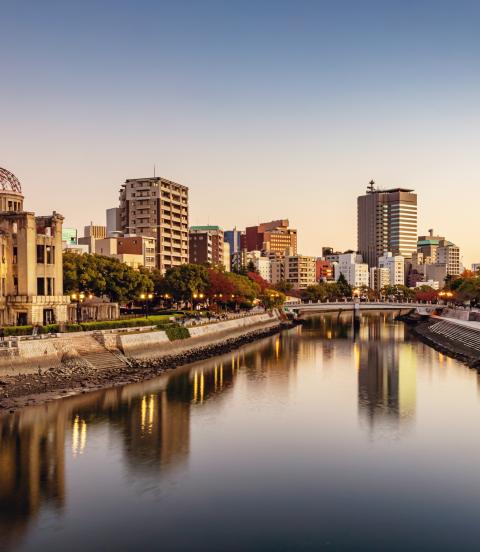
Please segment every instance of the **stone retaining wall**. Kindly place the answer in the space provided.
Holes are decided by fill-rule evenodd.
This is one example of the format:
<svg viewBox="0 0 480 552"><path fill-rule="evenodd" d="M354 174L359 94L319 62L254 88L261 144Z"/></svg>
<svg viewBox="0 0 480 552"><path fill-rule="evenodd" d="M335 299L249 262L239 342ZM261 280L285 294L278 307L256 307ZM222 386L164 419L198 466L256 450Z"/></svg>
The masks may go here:
<svg viewBox="0 0 480 552"><path fill-rule="evenodd" d="M147 333L116 335L116 346L127 356L134 356L139 352L147 352L153 349L161 348L164 345L170 343L170 340L164 331L154 331Z"/></svg>
<svg viewBox="0 0 480 552"><path fill-rule="evenodd" d="M159 357L185 351L192 347L218 342L227 337L235 337L259 328L267 328L280 324L279 314L276 312L272 314L258 314L189 328L190 338L171 342L164 331L145 331L144 327L136 331L131 327L128 331L118 330L114 331L78 332L39 337L35 339L29 338L20 338L0 348L0 374L25 373L37 372L39 368L58 366L63 359L88 354L99 354L106 351L119 351L128 357L137 358Z"/></svg>

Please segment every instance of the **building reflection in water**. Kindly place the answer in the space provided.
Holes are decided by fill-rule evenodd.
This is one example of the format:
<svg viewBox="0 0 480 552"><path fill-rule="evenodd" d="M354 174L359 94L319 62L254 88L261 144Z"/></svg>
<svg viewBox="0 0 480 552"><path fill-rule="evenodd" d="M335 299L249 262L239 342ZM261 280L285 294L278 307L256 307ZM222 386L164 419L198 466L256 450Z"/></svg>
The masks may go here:
<svg viewBox="0 0 480 552"><path fill-rule="evenodd" d="M0 423L0 548L12 546L26 531L30 518L35 517L43 506L48 506L59 510L63 507L65 491L65 445L66 421L64 417L39 417L31 410L27 410L19 416L3 418Z"/></svg>
<svg viewBox="0 0 480 552"><path fill-rule="evenodd" d="M358 397L360 412L368 421L369 425L373 428L376 424L385 422L404 423L413 419L415 415L416 403L416 356L414 352L405 342L404 336L405 330L404 325L392 324L391 315L384 314L383 316L373 315L364 315L354 347L355 362L358 373Z"/></svg>
<svg viewBox="0 0 480 552"><path fill-rule="evenodd" d="M346 356L352 355L358 381L358 402L360 415L372 428L383 423L394 424L405 424L415 416L416 402L416 366L417 354L409 345L409 337L404 325L394 323L395 314L386 312L362 313L356 320L352 313L344 312L335 314L325 314L307 319L302 329L302 348L307 343L320 345L324 361L335 361L335 356L342 354Z"/></svg>
<svg viewBox="0 0 480 552"><path fill-rule="evenodd" d="M296 377L298 361L307 359L315 363L315 354L351 356L352 348L358 375L358 399L361 414L373 426L377 421L386 419L405 420L415 414L415 362L403 340L403 326L393 324L387 315L364 315L358 332L354 331L351 316L322 316L309 321L306 325L244 347L237 352L181 369L148 382L129 385L69 398L37 407L28 408L13 415L0 417L0 542L6 547L15 545L28 530L29 525L44 507L62 509L65 502L65 458L68 454L75 463L88 455L89 441L95 433L95 426L108 425L120 436L126 467L137 475L157 473L160 478L164 472L185 463L190 453L191 416L194 409L203 408L211 401L225 399L234 387L240 373L245 385L275 385L277 398L279 389L288 391L290 382Z"/></svg>
<svg viewBox="0 0 480 552"><path fill-rule="evenodd" d="M185 369L143 384L134 384L68 398L36 407L27 408L13 415L0 417L0 548L15 547L43 507L62 509L65 501L65 458L69 453L74 460L88 453L88 435L94 426L107 423L121 434L126 465L138 474L153 470L158 472L180 466L188 458L190 442L190 427L191 407L200 406L213 397L220 396L233 385L245 354L236 353L200 368Z"/></svg>

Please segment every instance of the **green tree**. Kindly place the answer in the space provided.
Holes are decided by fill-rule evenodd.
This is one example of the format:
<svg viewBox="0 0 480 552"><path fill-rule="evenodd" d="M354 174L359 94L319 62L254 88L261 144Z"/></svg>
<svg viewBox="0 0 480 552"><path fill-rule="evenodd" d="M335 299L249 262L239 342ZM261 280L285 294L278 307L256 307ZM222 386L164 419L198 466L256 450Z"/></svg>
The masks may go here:
<svg viewBox="0 0 480 552"><path fill-rule="evenodd" d="M68 294L81 291L92 293L99 297L105 296L114 301L124 301L136 299L143 292L153 292L153 283L147 271L138 271L113 258L97 255L88 254L80 255L70 252L66 252L63 257L64 292Z"/></svg>
<svg viewBox="0 0 480 552"><path fill-rule="evenodd" d="M480 304L480 277L476 276L476 277L465 279L456 291L456 297L457 301L464 302L470 301L472 304L476 305Z"/></svg>
<svg viewBox="0 0 480 552"><path fill-rule="evenodd" d="M347 297L347 298L352 296L352 288L348 283L345 277L341 272L340 275L336 283L337 283L339 294L343 297Z"/></svg>
<svg viewBox="0 0 480 552"><path fill-rule="evenodd" d="M162 289L173 296L175 300L191 301L193 293L204 293L207 289L209 284L208 269L204 266L196 264L186 264L176 267L172 267L166 271L164 279L160 281Z"/></svg>
<svg viewBox="0 0 480 552"><path fill-rule="evenodd" d="M278 291L287 294L292 290L293 286L291 283L284 280L281 280L281 281L274 285L273 287Z"/></svg>

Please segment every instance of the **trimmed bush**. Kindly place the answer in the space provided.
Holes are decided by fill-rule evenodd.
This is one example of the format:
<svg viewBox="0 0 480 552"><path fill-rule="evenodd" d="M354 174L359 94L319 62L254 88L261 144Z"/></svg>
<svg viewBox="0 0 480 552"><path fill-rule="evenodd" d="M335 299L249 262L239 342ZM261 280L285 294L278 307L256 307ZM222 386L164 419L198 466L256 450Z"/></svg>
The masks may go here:
<svg viewBox="0 0 480 552"><path fill-rule="evenodd" d="M58 324L47 324L49 325L39 326L38 329L38 333L41 334L53 333L57 333L60 331L59 326Z"/></svg>
<svg viewBox="0 0 480 552"><path fill-rule="evenodd" d="M170 341L185 339L190 337L190 333L187 327L175 325L172 325L165 328L166 334Z"/></svg>
<svg viewBox="0 0 480 552"><path fill-rule="evenodd" d="M168 315L156 315L158 316L153 316L129 319L122 319L106 321L88 322L79 323L79 325L83 331L102 330L125 328L133 327L154 326L162 327L170 323Z"/></svg>
<svg viewBox="0 0 480 552"><path fill-rule="evenodd" d="M31 335L33 327L34 326L28 325L26 326L6 326L3 328L5 337L6 336L20 336Z"/></svg>

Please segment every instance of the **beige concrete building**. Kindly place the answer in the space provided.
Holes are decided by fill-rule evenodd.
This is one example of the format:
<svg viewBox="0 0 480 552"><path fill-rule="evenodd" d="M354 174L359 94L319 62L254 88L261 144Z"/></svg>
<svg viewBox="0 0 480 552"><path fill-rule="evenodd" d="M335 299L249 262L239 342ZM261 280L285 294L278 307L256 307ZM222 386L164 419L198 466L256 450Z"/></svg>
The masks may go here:
<svg viewBox="0 0 480 552"><path fill-rule="evenodd" d="M70 298L63 295L62 237L63 216L55 212L50 216L36 216L32 213L23 210L23 196L20 184L14 175L4 169L0 169L0 207L5 210L0 211L0 323L24 325L29 324L43 324L68 321L67 311Z"/></svg>
<svg viewBox="0 0 480 552"><path fill-rule="evenodd" d="M310 286L316 284L316 257L300 255L295 255L291 256L286 256L284 260L285 266L285 281L291 283L294 289L305 289Z"/></svg>
<svg viewBox="0 0 480 552"><path fill-rule="evenodd" d="M121 231L125 234L132 234L152 237L156 239L155 265L164 273L168 268L188 263L188 188L182 185L160 177L129 179L120 188L120 217Z"/></svg>
<svg viewBox="0 0 480 552"><path fill-rule="evenodd" d="M143 236L123 236L119 237L110 237L94 240L94 253L115 258L133 268L137 269L142 266L150 270L155 268L155 238Z"/></svg>
<svg viewBox="0 0 480 552"><path fill-rule="evenodd" d="M410 258L417 248L417 196L411 189L397 188L385 190L379 190L375 188L375 183L371 181L365 195L359 196L357 200L358 250L369 267L377 267L379 258L386 251L392 252L393 256L400 255L406 258Z"/></svg>
<svg viewBox="0 0 480 552"><path fill-rule="evenodd" d="M390 277L391 277L389 268L385 267L371 267L370 270L370 288L380 293L385 287L390 285Z"/></svg>
<svg viewBox="0 0 480 552"><path fill-rule="evenodd" d="M438 262L446 265L447 276L455 276L460 275L461 271L460 255L460 251L459 247L450 242L446 240L441 240L439 243L437 252L438 254Z"/></svg>

